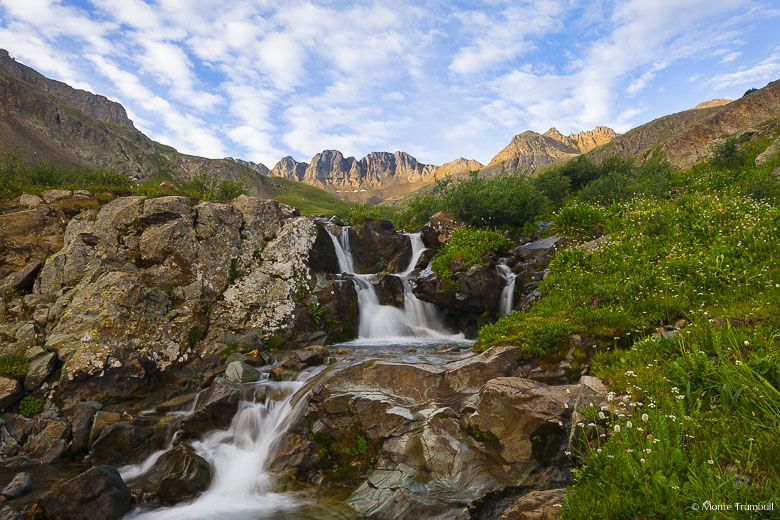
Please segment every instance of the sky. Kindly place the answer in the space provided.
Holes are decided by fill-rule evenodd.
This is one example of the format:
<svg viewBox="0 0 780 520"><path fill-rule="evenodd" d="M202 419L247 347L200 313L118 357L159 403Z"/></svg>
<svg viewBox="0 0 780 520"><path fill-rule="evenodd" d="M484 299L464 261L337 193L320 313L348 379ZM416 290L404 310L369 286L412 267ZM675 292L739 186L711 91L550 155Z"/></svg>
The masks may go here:
<svg viewBox="0 0 780 520"><path fill-rule="evenodd" d="M462 156L486 163L518 133L527 130L542 132L555 125L564 135L606 124L620 133L661 116L686 109L711 98L735 99L780 77L780 0L488 0L481 2L435 1L151 0L0 0L0 48L47 76L121 102L138 129L150 137L186 153L215 158L230 156L263 163L270 168L286 154L305 162L321 150L332 149L359 158L372 151L406 151L424 163L440 164Z"/></svg>

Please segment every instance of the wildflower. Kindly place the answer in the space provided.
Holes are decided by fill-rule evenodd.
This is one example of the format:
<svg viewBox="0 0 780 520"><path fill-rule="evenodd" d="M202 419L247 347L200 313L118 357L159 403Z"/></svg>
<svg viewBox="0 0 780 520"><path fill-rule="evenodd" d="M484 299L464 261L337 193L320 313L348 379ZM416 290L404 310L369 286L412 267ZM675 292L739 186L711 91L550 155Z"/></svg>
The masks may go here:
<svg viewBox="0 0 780 520"><path fill-rule="evenodd" d="M640 463L642 464L646 464L644 463L646 462L644 458L640 459Z"/></svg>
<svg viewBox="0 0 780 520"><path fill-rule="evenodd" d="M744 343L745 346L749 346L749 341L747 340L745 340Z"/></svg>
<svg viewBox="0 0 780 520"><path fill-rule="evenodd" d="M642 414L641 418L643 422L648 422L649 418L648 414Z"/></svg>
<svg viewBox="0 0 780 520"><path fill-rule="evenodd" d="M713 465L714 463L715 462L711 459L709 459L708 462L709 465Z"/></svg>
<svg viewBox="0 0 780 520"><path fill-rule="evenodd" d="M601 411L599 411L598 416L600 420L605 420L606 418L605 414Z"/></svg>
<svg viewBox="0 0 780 520"><path fill-rule="evenodd" d="M626 426L626 428L630 429L634 426L633 425L631 421L627 421Z"/></svg>
<svg viewBox="0 0 780 520"><path fill-rule="evenodd" d="M597 453L601 453L602 451L601 447L600 449L599 447L597 450Z"/></svg>
<svg viewBox="0 0 780 520"><path fill-rule="evenodd" d="M649 448L648 448L643 451L648 454L652 453L651 452L651 449Z"/></svg>
<svg viewBox="0 0 780 520"><path fill-rule="evenodd" d="M614 427L614 431L615 433L619 433L621 429L619 425L615 425Z"/></svg>
<svg viewBox="0 0 780 520"><path fill-rule="evenodd" d="M647 439L652 440L653 438L652 434L648 434L647 437Z"/></svg>

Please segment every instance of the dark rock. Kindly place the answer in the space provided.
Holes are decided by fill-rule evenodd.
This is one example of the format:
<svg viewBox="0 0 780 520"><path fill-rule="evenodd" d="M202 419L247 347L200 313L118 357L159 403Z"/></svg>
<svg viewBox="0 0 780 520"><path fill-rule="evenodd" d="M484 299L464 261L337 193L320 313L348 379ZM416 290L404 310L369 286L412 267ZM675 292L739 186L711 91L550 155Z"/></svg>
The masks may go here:
<svg viewBox="0 0 780 520"><path fill-rule="evenodd" d="M301 346L308 345L323 345L327 342L328 338L327 332L320 331L315 331L298 335L292 342L293 344Z"/></svg>
<svg viewBox="0 0 780 520"><path fill-rule="evenodd" d="M211 386L200 394L196 406L196 411L184 418L179 427L191 437L199 438L214 429L224 429L229 425L238 408L238 404L242 394L238 387L223 378L216 378Z"/></svg>
<svg viewBox="0 0 780 520"><path fill-rule="evenodd" d="M97 412L96 408L88 404L83 404L72 407L68 414L68 418L70 422L72 439L70 449L70 451L77 454L87 451L89 447L89 438L92 426L92 422Z"/></svg>
<svg viewBox="0 0 780 520"><path fill-rule="evenodd" d="M16 474L13 478L2 490L2 495L10 499L18 498L33 489L34 485L35 485L32 476L26 472L21 472Z"/></svg>
<svg viewBox="0 0 780 520"><path fill-rule="evenodd" d="M192 405L197 398L197 393L189 393L187 394L183 394L168 400L156 406L154 410L158 413L165 413L175 411L180 411L185 409Z"/></svg>
<svg viewBox="0 0 780 520"><path fill-rule="evenodd" d="M106 424L101 430L99 434L90 447L90 454L93 464L99 465L106 464L124 465L139 462L153 452L163 448L167 442L168 425L162 424L150 424L142 426L127 422Z"/></svg>
<svg viewBox="0 0 780 520"><path fill-rule="evenodd" d="M0 410L4 410L14 404L22 398L23 394L22 385L15 379L4 377L0 377Z"/></svg>
<svg viewBox="0 0 780 520"><path fill-rule="evenodd" d="M32 390L38 388L51 374L56 366L57 360L56 354L49 352L34 358L28 365L27 373L24 382L24 387L28 390Z"/></svg>
<svg viewBox="0 0 780 520"><path fill-rule="evenodd" d="M462 302L465 308L471 312L482 312L487 311L496 312L499 307L504 283L502 278L493 267L479 264L473 266L465 273L461 272L455 274L461 285L461 291L457 296L458 301Z"/></svg>
<svg viewBox="0 0 780 520"><path fill-rule="evenodd" d="M391 222L384 220L366 220L362 227L350 227L344 230L349 233L350 246L352 251L355 271L359 273L400 272L406 269L411 259L411 241L407 236L397 233Z"/></svg>
<svg viewBox="0 0 780 520"><path fill-rule="evenodd" d="M4 504L0 503L0 520L28 520L28 516Z"/></svg>
<svg viewBox="0 0 780 520"><path fill-rule="evenodd" d="M24 449L28 457L43 463L51 463L60 458L65 454L68 442L71 434L70 425L62 416L54 418L47 418L45 412L35 420L33 432L28 439Z"/></svg>
<svg viewBox="0 0 780 520"><path fill-rule="evenodd" d="M201 457L187 444L179 444L161 456L155 463L151 471L161 476L156 491L158 497L167 501L179 501L192 499L207 489L211 481L212 475L209 463Z"/></svg>
<svg viewBox="0 0 780 520"><path fill-rule="evenodd" d="M296 359L307 366L314 366L319 365L324 363L324 359L321 353L317 351L313 350L305 350L296 352Z"/></svg>
<svg viewBox="0 0 780 520"><path fill-rule="evenodd" d="M357 336L357 318L358 314L357 295L353 281L345 279L333 279L327 281L322 287L314 290L312 295L324 309L319 326L335 341L345 341L350 340Z"/></svg>
<svg viewBox="0 0 780 520"><path fill-rule="evenodd" d="M31 290L36 277L42 266L40 261L35 260L30 262L21 269L5 277L0 283L0 296L4 295L7 291L16 290L28 292Z"/></svg>
<svg viewBox="0 0 780 520"><path fill-rule="evenodd" d="M404 289L403 282L398 276L390 274L383 273L377 275L372 278L371 283L374 285L380 305L388 305L403 308L404 303Z"/></svg>
<svg viewBox="0 0 780 520"><path fill-rule="evenodd" d="M328 233L322 225L317 225L317 233L316 238L309 253L309 265L314 271L328 273L336 274L340 273L338 258L331 238Z"/></svg>
<svg viewBox="0 0 780 520"><path fill-rule="evenodd" d="M120 518L129 511L132 500L130 492L116 469L109 466L98 466L89 470L66 482L41 498L38 504L42 510L54 520L112 520Z"/></svg>

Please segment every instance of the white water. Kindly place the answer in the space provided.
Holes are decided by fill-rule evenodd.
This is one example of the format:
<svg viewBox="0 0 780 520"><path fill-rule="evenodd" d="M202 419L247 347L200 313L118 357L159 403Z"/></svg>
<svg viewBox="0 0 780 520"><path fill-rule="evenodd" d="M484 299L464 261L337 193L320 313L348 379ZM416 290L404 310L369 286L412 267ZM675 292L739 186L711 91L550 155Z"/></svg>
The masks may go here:
<svg viewBox="0 0 780 520"><path fill-rule="evenodd" d="M512 313L513 307L514 293L516 278L516 274L512 271L510 267L504 264L498 264L498 268L502 277L507 282L502 292L500 306L500 316L506 316Z"/></svg>
<svg viewBox="0 0 780 520"><path fill-rule="evenodd" d="M439 309L433 304L419 300L412 291L412 273L425 248L419 233L405 235L410 238L412 246L412 257L407 269L398 274L404 286L404 310L392 306L380 304L375 288L371 281L373 274L357 274L354 270L354 264L350 247L348 227L344 227L338 240L329 230L338 257L340 270L350 275L354 282L357 290L359 314L358 338L357 342L372 341L404 343L413 338L424 338L440 340L463 340L463 335L454 335L446 328Z"/></svg>
<svg viewBox="0 0 780 520"><path fill-rule="evenodd" d="M293 396L316 371L311 370L300 373L298 382L277 382L263 381L257 384L270 386L268 393L282 391L286 397L278 401L267 399L262 403L242 401L229 429L211 432L202 440L192 444L197 453L209 462L213 471L213 478L209 489L193 501L173 507L132 513L126 518L164 520L189 520L197 518L213 518L241 520L257 519L280 511L295 509L305 502L294 493L276 493L272 491L272 476L265 467L281 436L296 418L303 401L292 404ZM145 461L138 468L124 467L122 475L140 475L141 466L152 466Z"/></svg>

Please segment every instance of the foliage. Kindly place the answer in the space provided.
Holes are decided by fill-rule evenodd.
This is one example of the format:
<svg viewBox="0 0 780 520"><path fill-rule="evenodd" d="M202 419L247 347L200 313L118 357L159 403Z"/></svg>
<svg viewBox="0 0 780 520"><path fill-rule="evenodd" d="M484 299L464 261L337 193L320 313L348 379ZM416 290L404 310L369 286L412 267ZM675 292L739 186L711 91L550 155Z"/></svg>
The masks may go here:
<svg viewBox="0 0 780 520"><path fill-rule="evenodd" d="M228 271L228 275L226 283L226 288L233 284L239 278L244 275L244 270L239 268L239 258L233 258Z"/></svg>
<svg viewBox="0 0 780 520"><path fill-rule="evenodd" d="M28 365L28 360L22 352L18 354L8 354L0 355L0 374L18 377L26 376Z"/></svg>
<svg viewBox="0 0 780 520"><path fill-rule="evenodd" d="M449 179L437 181L431 190L409 200L407 204L409 219L414 222L425 222L430 216L439 211L447 211L452 213L474 227L496 229L522 228L525 223L544 213L549 207L550 201L525 175L513 174L488 179L474 174L467 178L456 181Z"/></svg>
<svg viewBox="0 0 780 520"><path fill-rule="evenodd" d="M755 88L751 88L744 92L743 97L753 93L754 92L758 90L758 89L754 87Z"/></svg>
<svg viewBox="0 0 780 520"><path fill-rule="evenodd" d="M733 136L725 139L726 140L715 148L713 156L710 161L713 167L723 169L731 169L742 168L750 166L751 158L749 153L743 148L742 144L747 137L739 137Z"/></svg>
<svg viewBox="0 0 780 520"><path fill-rule="evenodd" d="M605 223L608 212L599 206L573 202L562 207L558 212L554 214L554 227L555 231L567 236L589 238L592 234L594 229L597 225Z"/></svg>
<svg viewBox="0 0 780 520"><path fill-rule="evenodd" d="M330 215L337 214L341 215L355 204L344 201L322 189L302 183L279 177L264 177L271 185L271 189L274 193L274 199L282 203L290 205L299 209L302 215L318 215L323 214Z"/></svg>
<svg viewBox="0 0 780 520"><path fill-rule="evenodd" d="M480 429L479 425L473 424L468 426L467 430L467 434L477 440L486 443L495 444L499 442L498 436L489 431L484 431Z"/></svg>
<svg viewBox="0 0 780 520"><path fill-rule="evenodd" d="M234 353L236 353L238 349L238 344L234 342L226 342L226 348L222 351L221 356L222 360L224 361Z"/></svg>
<svg viewBox="0 0 780 520"><path fill-rule="evenodd" d="M552 203L556 204L562 201L568 194L571 188L572 180L569 176L564 175L559 169L550 168L541 172L530 180L531 184L542 194L549 199Z"/></svg>
<svg viewBox="0 0 780 520"><path fill-rule="evenodd" d="M313 321L315 325L319 325L322 319L323 315L326 309L317 303L312 303L314 304L309 305L308 309Z"/></svg>
<svg viewBox="0 0 780 520"><path fill-rule="evenodd" d="M396 206L385 206L366 204L353 204L341 207L336 213L339 217L353 225L362 225L365 220L375 220L382 219L391 221L396 228L403 228L409 224L409 217L406 210Z"/></svg>
<svg viewBox="0 0 780 520"><path fill-rule="evenodd" d="M19 406L19 414L23 415L23 416L28 418L41 412L43 408L42 400L33 396L28 395L21 399Z"/></svg>
<svg viewBox="0 0 780 520"><path fill-rule="evenodd" d="M233 199L246 192L243 182L230 179L223 179L209 172L201 171L183 185L183 191L191 197L196 199L209 200L228 201Z"/></svg>
<svg viewBox="0 0 780 520"><path fill-rule="evenodd" d="M497 232L480 230L462 229L455 231L449 241L445 244L440 253L432 263L432 268L439 277L445 280L452 280L451 265L457 258L461 263L461 269L465 270L482 261L482 256L491 251L505 251L512 247L514 243Z"/></svg>
<svg viewBox="0 0 780 520"><path fill-rule="evenodd" d="M203 333L199 328L193 328L188 331L187 336L187 344L189 348L193 348L201 338Z"/></svg>

